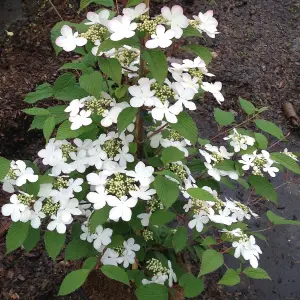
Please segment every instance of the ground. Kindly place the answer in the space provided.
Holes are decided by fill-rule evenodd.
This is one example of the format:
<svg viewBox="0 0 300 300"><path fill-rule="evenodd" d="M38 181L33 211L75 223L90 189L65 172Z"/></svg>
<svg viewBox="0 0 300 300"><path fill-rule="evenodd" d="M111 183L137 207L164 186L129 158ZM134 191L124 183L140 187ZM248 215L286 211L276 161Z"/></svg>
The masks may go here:
<svg viewBox="0 0 300 300"><path fill-rule="evenodd" d="M208 38L203 42L215 52L216 56L210 69L216 76L216 80L222 81L226 101L221 107L239 113L238 96L253 101L254 105L270 107L263 117L282 127L285 133L291 131L288 144L277 145L278 149L287 146L292 150L299 151L300 142L299 131L289 128L282 110L282 104L287 101L292 102L296 109L300 109L300 34L300 4L298 0L187 0L179 2L163 0L166 5L181 4L190 15L212 8L219 22L220 34L213 40ZM39 84L45 82L53 82L58 75L58 69L64 61L71 59L70 55L63 54L56 57L51 47L49 34L50 30L59 18L48 2L22 0L22 10L19 5L20 0L3 1L0 16L0 34L2 34L0 56L0 99L1 103L0 118L0 155L9 158L35 159L37 150L44 145L42 134L36 131L28 132L31 119L23 114L21 110L27 106L23 101L25 95ZM261 267L268 271L273 281L250 281L245 278L237 288L218 290L209 281L207 293L197 299L211 299L292 300L300 299L300 287L298 283L300 268L300 233L299 228L290 226L279 226L263 232L268 240L268 244L260 242L263 252L261 259ZM73 266L63 262L62 256L55 265L42 251L42 244L29 255L20 250L8 256L4 255L4 234L0 241L0 299L55 299L59 284L64 276ZM300 219L299 191L299 178L288 179L293 182L278 188L279 196L279 204L277 208L272 205L253 205L253 209L260 214L269 209L284 217L292 219ZM199 128L200 136L207 137L218 131L213 122L212 113L215 103L213 98L207 97L193 114ZM129 291L122 286L111 286L103 277L99 280L107 289L96 290L99 299L123 299L129 299ZM81 18L77 13L76 1L61 1L54 1L64 20L77 20ZM271 225L263 218L253 222L253 230L263 230ZM83 293L78 293L62 299L86 299ZM247 194L236 193L231 195L241 200L247 200ZM287 178L278 178L274 184L279 187ZM7 201L6 195L0 194L0 203ZM8 36L4 29L14 33L13 37ZM160 5L161 0L154 0L156 7ZM2 229L7 221L0 219ZM95 299L89 294L89 299Z"/></svg>

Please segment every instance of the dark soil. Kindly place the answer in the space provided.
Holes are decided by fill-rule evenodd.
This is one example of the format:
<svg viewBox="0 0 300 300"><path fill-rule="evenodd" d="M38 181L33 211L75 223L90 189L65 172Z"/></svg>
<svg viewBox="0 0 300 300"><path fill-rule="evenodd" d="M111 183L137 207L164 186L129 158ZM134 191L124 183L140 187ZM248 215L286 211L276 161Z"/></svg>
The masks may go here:
<svg viewBox="0 0 300 300"><path fill-rule="evenodd" d="M217 54L210 69L223 84L223 89L226 100L222 107L239 113L238 96L251 100L256 106L269 106L269 110L265 113L264 117L277 123L286 133L292 129L288 127L280 106L286 101L292 102L298 111L300 107L300 0L188 0L180 2L190 15L213 8L219 23L219 34L216 39L203 41ZM2 37L0 55L0 99L1 103L0 118L0 155L9 158L34 159L38 150L45 144L41 133L37 131L28 132L31 120L20 111L27 106L23 101L26 94L43 82L53 82L58 75L58 69L64 62L73 58L67 54L60 54L57 58L50 42L50 30L59 19L47 0L39 1L22 0L22 11L18 5L18 0L4 1L0 15L0 33L4 28L15 34L10 38L5 32ZM300 299L299 273L300 269L300 231L298 227L286 226L278 227L263 232L267 237L269 245L259 242L262 248L261 267L268 271L274 281L254 281L244 278L241 284L236 288L220 290L213 282L219 278L211 278L207 285L208 292L198 299L238 299L265 300ZM5 257L5 240L3 235L0 239L0 299L42 299L55 299L60 283L65 275L76 266L63 262L61 256L55 264L46 255L41 244L31 254L25 254L21 249ZM279 209L268 205L275 213L291 219L300 219L299 190L299 179L293 178L293 182L279 188ZM97 281L99 285L90 286L95 279L90 279L86 288L89 299L131 299L127 288L101 277ZM213 98L207 97L193 114L202 137L208 137L215 133L218 129L212 119L213 108L216 104ZM77 20L83 17L77 14L76 1L59 0L53 2L65 20ZM299 151L300 147L299 131L293 129L288 144L281 143L280 148L287 146L294 151ZM253 230L262 230L269 227L268 222L263 218L253 223ZM264 205L257 205L252 207L258 214L263 214L268 208ZM81 295L73 294L59 299L86 299ZM248 194L232 194L233 196L247 200ZM285 178L279 178L273 183L277 186L283 183ZM0 203L7 201L5 194L0 194ZM179 2L163 0L168 5ZM6 220L0 219L1 229L5 224ZM155 1L156 7L161 5L161 1ZM235 264L230 261L228 265Z"/></svg>

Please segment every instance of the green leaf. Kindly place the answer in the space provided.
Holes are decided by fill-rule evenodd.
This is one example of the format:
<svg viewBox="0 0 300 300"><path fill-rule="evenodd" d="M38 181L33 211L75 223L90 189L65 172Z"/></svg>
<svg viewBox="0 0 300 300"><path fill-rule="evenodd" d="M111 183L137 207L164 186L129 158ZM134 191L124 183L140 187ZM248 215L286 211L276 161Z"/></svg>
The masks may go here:
<svg viewBox="0 0 300 300"><path fill-rule="evenodd" d="M206 246L208 246L216 244L216 240L212 237L211 236L207 236L201 243L201 245Z"/></svg>
<svg viewBox="0 0 300 300"><path fill-rule="evenodd" d="M55 92L61 91L67 87L71 87L75 85L76 83L76 79L74 74L72 73L67 72L58 77L55 82L53 87Z"/></svg>
<svg viewBox="0 0 300 300"><path fill-rule="evenodd" d="M98 210L95 210L91 216L89 222L89 228L91 232L95 232L97 226L100 225L104 224L107 220L109 216L110 207L108 206L104 206L104 207Z"/></svg>
<svg viewBox="0 0 300 300"><path fill-rule="evenodd" d="M118 99L120 99L126 95L128 90L129 86L125 84L123 85L122 83L122 85L118 87L115 91L115 94Z"/></svg>
<svg viewBox="0 0 300 300"><path fill-rule="evenodd" d="M235 164L235 162L230 160L224 160L220 162L215 165L216 168L227 171L236 171Z"/></svg>
<svg viewBox="0 0 300 300"><path fill-rule="evenodd" d="M239 283L240 283L240 277L236 270L230 269L228 269L224 275L218 283L218 284L230 286L233 286Z"/></svg>
<svg viewBox="0 0 300 300"><path fill-rule="evenodd" d="M192 52L201 58L207 64L209 64L210 63L212 59L212 55L211 51L207 48L199 45L189 45L182 47L182 49L191 51Z"/></svg>
<svg viewBox="0 0 300 300"><path fill-rule="evenodd" d="M272 184L264 177L256 175L251 175L248 177L248 181L255 190L255 191L258 195L262 196L275 203L277 203L277 193Z"/></svg>
<svg viewBox="0 0 300 300"><path fill-rule="evenodd" d="M86 269L81 269L79 270L73 271L66 276L63 281L60 287L59 293L58 294L59 296L63 296L71 293L80 287L84 283L88 276L90 270Z"/></svg>
<svg viewBox="0 0 300 300"><path fill-rule="evenodd" d="M107 248L115 248L123 245L124 239L125 238L121 235L113 235L111 239L111 242L108 246L107 244Z"/></svg>
<svg viewBox="0 0 300 300"><path fill-rule="evenodd" d="M48 254L54 261L60 252L65 242L66 236L66 234L60 234L55 231L46 231L44 238L45 247Z"/></svg>
<svg viewBox="0 0 300 300"><path fill-rule="evenodd" d="M175 162L180 161L183 159L184 159L184 152L181 151L177 148L172 146L170 147L164 148L163 152L162 150L162 155L161 159L165 165L171 162Z"/></svg>
<svg viewBox="0 0 300 300"><path fill-rule="evenodd" d="M22 246L28 234L30 224L29 222L25 223L18 221L20 222L12 222L12 223L9 228L8 232L6 236L6 254L7 254L15 250L21 246Z"/></svg>
<svg viewBox="0 0 300 300"><path fill-rule="evenodd" d="M177 199L179 195L179 189L178 184L170 180L163 176L156 176L154 182L154 186L157 192L159 198L162 202L166 208L169 208Z"/></svg>
<svg viewBox="0 0 300 300"><path fill-rule="evenodd" d="M300 174L300 168L297 162L293 159L284 153L275 152L271 154L271 159L280 164L286 168L297 174Z"/></svg>
<svg viewBox="0 0 300 300"><path fill-rule="evenodd" d="M137 287L136 293L135 291L138 300L168 300L168 288L163 285L153 283L151 284L143 285L138 288Z"/></svg>
<svg viewBox="0 0 300 300"><path fill-rule="evenodd" d="M197 141L198 135L198 131L197 126L190 115L187 112L183 112L176 116L178 120L177 123L171 123L169 124L171 128L175 130L186 139L189 140L194 145Z"/></svg>
<svg viewBox="0 0 300 300"><path fill-rule="evenodd" d="M183 29L183 36L186 37L202 37L202 35L197 29L190 25L188 27Z"/></svg>
<svg viewBox="0 0 300 300"><path fill-rule="evenodd" d="M141 3L142 2L144 1L142 0L128 0L128 2L126 6L126 7L130 7L135 6Z"/></svg>
<svg viewBox="0 0 300 300"><path fill-rule="evenodd" d="M218 108L215 108L214 111L214 117L218 124L222 126L227 126L231 124L235 121L233 113L231 112L224 111Z"/></svg>
<svg viewBox="0 0 300 300"><path fill-rule="evenodd" d="M78 260L83 258L87 256L92 247L92 244L87 242L80 239L74 239L66 246L65 253L65 260Z"/></svg>
<svg viewBox="0 0 300 300"><path fill-rule="evenodd" d="M192 160L187 162L187 165L191 172L192 173L200 173L206 169L204 163L198 159L192 159Z"/></svg>
<svg viewBox="0 0 300 300"><path fill-rule="evenodd" d="M27 252L29 252L36 246L40 239L40 228L36 229L30 226L29 225L29 229L28 234L23 244L24 247Z"/></svg>
<svg viewBox="0 0 300 300"><path fill-rule="evenodd" d="M255 279L267 279L271 280L270 276L268 275L266 271L260 268L254 268L248 267L244 269L243 272L245 274L249 277Z"/></svg>
<svg viewBox="0 0 300 300"><path fill-rule="evenodd" d="M71 130L70 125L71 127L71 123L67 119L66 121L62 123L59 127L57 131L56 139L58 140L62 140L70 138L74 138L79 136L83 134L84 133L97 129L97 125L95 124L91 124L87 126L84 126L76 130Z"/></svg>
<svg viewBox="0 0 300 300"><path fill-rule="evenodd" d="M210 144L210 140L206 139L203 139L199 137L198 139L198 143L202 146L205 146L206 144Z"/></svg>
<svg viewBox="0 0 300 300"><path fill-rule="evenodd" d="M219 252L210 248L203 253L202 258L201 267L199 275L200 276L210 273L216 270L224 264L224 260L223 255Z"/></svg>
<svg viewBox="0 0 300 300"><path fill-rule="evenodd" d="M86 64L85 64L81 62L70 62L72 63L67 63L63 65L60 69L61 70L67 69L78 70L85 72L88 72L88 68L87 68Z"/></svg>
<svg viewBox="0 0 300 300"><path fill-rule="evenodd" d="M102 72L112 79L120 86L122 74L122 68L120 62L115 58L105 58L99 57L99 66Z"/></svg>
<svg viewBox="0 0 300 300"><path fill-rule="evenodd" d="M289 220L275 214L271 211L267 211L267 213L266 214L270 222L271 222L275 225L300 225L300 223L299 221Z"/></svg>
<svg viewBox="0 0 300 300"><path fill-rule="evenodd" d="M246 113L246 114L251 115L255 113L257 109L255 107L252 103L240 97L239 98L239 102L242 108Z"/></svg>
<svg viewBox="0 0 300 300"><path fill-rule="evenodd" d="M175 218L176 214L172 212L165 210L156 210L151 216L149 222L150 225L154 225L161 226L166 224L173 220Z"/></svg>
<svg viewBox="0 0 300 300"><path fill-rule="evenodd" d="M186 227L179 227L176 231L173 238L173 245L176 253L177 253L181 251L184 249L187 243L188 235L187 236L187 231Z"/></svg>
<svg viewBox="0 0 300 300"><path fill-rule="evenodd" d="M49 138L50 138L53 131L55 127L55 118L52 116L51 116L47 118L44 124L43 131L44 136L47 142L48 142Z"/></svg>
<svg viewBox="0 0 300 300"><path fill-rule="evenodd" d="M125 46L123 45L131 46L137 48L139 48L139 42L138 38L134 36L134 37L117 41L113 41L109 39L104 40L99 47L98 51L102 51L104 52L113 49L113 48L118 49L121 47Z"/></svg>
<svg viewBox="0 0 300 300"><path fill-rule="evenodd" d="M54 91L50 84L46 83L43 84L37 87L35 91L27 94L25 98L25 102L30 103L35 103L40 100L48 98L53 96L54 92Z"/></svg>
<svg viewBox="0 0 300 300"><path fill-rule="evenodd" d="M259 133L255 133L255 139L258 145L258 148L261 149L266 149L268 145L268 141L266 137L263 134Z"/></svg>
<svg viewBox="0 0 300 300"><path fill-rule="evenodd" d="M64 110L68 107L65 105L59 105L55 106L47 108L47 109L51 115L67 115L67 114Z"/></svg>
<svg viewBox="0 0 300 300"><path fill-rule="evenodd" d="M156 79L159 84L163 84L167 76L168 70L168 65L166 57L163 51L159 49L149 49L142 51L142 57L147 63L152 75Z"/></svg>
<svg viewBox="0 0 300 300"><path fill-rule="evenodd" d="M103 78L100 72L96 71L92 72L93 73L83 75L79 78L79 82L80 86L90 94L97 98L99 98L101 95L103 80Z"/></svg>
<svg viewBox="0 0 300 300"><path fill-rule="evenodd" d="M114 7L114 3L113 0L81 0L80 3L80 10L81 10L87 7L89 4L94 3L100 5L102 5L106 7Z"/></svg>
<svg viewBox="0 0 300 300"><path fill-rule="evenodd" d="M97 257L91 257L87 258L84 262L82 266L82 269L86 269L91 270L97 265L98 259Z"/></svg>
<svg viewBox="0 0 300 300"><path fill-rule="evenodd" d="M283 139L284 137L284 135L281 129L273 123L262 119L256 119L254 121L257 127L263 131L264 131L272 135L278 139Z"/></svg>
<svg viewBox="0 0 300 300"><path fill-rule="evenodd" d="M61 90L56 92L54 96L55 96L55 98L59 100L70 101L76 99L80 99L88 96L90 94L78 85L75 85L71 87L67 87Z"/></svg>
<svg viewBox="0 0 300 300"><path fill-rule="evenodd" d="M129 285L129 281L128 276L124 269L121 268L116 266L110 265L105 265L101 267L101 272L102 270L103 274L112 279L123 283L127 285Z"/></svg>
<svg viewBox="0 0 300 300"><path fill-rule="evenodd" d="M205 190L201 188L191 188L187 190L188 194L192 197L196 198L200 200L211 201L215 201L215 199L212 194Z"/></svg>
<svg viewBox="0 0 300 300"><path fill-rule="evenodd" d="M29 115L33 115L44 116L50 115L50 113L47 109L35 107L36 108L31 108L25 109L22 111Z"/></svg>
<svg viewBox="0 0 300 300"><path fill-rule="evenodd" d="M202 279L196 278L193 274L187 273L181 276L179 280L179 284L184 288L184 297L189 298L195 297L202 293L204 290L204 282Z"/></svg>
<svg viewBox="0 0 300 300"><path fill-rule="evenodd" d="M138 112L138 108L130 107L126 107L128 108L123 109L119 115L117 120L118 132L120 133L126 129L133 121L136 116L137 112Z"/></svg>
<svg viewBox="0 0 300 300"><path fill-rule="evenodd" d="M10 161L0 156L0 180L3 180L6 176L10 169Z"/></svg>

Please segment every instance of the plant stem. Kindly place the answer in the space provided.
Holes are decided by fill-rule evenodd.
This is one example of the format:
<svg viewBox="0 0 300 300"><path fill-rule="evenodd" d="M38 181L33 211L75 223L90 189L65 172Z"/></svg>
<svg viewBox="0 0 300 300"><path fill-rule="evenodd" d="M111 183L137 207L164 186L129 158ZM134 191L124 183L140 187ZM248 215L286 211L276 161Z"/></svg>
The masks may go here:
<svg viewBox="0 0 300 300"><path fill-rule="evenodd" d="M49 0L49 2L55 11L57 15L58 15L62 22L63 21L64 21L62 17L55 6L51 0Z"/></svg>

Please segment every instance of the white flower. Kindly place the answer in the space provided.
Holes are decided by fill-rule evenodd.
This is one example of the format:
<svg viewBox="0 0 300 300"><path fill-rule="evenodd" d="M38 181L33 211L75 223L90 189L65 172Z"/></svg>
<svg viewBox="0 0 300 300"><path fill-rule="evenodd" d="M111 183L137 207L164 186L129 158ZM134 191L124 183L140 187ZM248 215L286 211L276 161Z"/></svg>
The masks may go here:
<svg viewBox="0 0 300 300"><path fill-rule="evenodd" d="M213 12L214 11L210 10L205 13L204 14L200 12L198 16L193 16L196 21L200 22L199 26L197 26L197 27L200 32L204 31L209 37L214 38L216 37L214 36L218 33L217 30L218 22L213 16Z"/></svg>
<svg viewBox="0 0 300 300"><path fill-rule="evenodd" d="M50 222L47 227L48 230L52 231L56 229L59 234L62 234L66 232L66 225L71 224L71 223L73 220L72 216L69 220L65 221L64 216L66 215L62 214L65 212L59 210L57 213L57 215L52 215L51 218L53 221Z"/></svg>
<svg viewBox="0 0 300 300"><path fill-rule="evenodd" d="M123 15L127 16L131 19L129 20L133 20L137 18L146 13L149 9L146 5L145 3L141 3L136 6L137 7L131 8L124 8L123 11Z"/></svg>
<svg viewBox="0 0 300 300"><path fill-rule="evenodd" d="M132 214L131 208L135 207L137 203L137 199L132 197L128 199L128 197L126 196L122 196L121 199L116 198L109 198L108 197L107 202L109 206L114 207L110 210L109 217L110 219L117 222L120 218L124 221L130 221Z"/></svg>
<svg viewBox="0 0 300 300"><path fill-rule="evenodd" d="M231 212L231 210L227 207L226 207L222 210L220 210L218 215L211 215L209 216L210 220L216 223L228 225L230 225L235 222L236 222L236 218L233 217L235 216L230 216Z"/></svg>
<svg viewBox="0 0 300 300"><path fill-rule="evenodd" d="M71 198L73 199L60 199L60 205L61 205L59 210L60 216L63 221L68 222L68 220L72 219L72 215L81 215L82 213L78 206L79 206L79 201L75 198Z"/></svg>
<svg viewBox="0 0 300 300"><path fill-rule="evenodd" d="M45 213L41 211L42 207L42 201L37 201L34 203L33 210L31 213L30 218L31 226L36 229L40 227L41 223L41 219L45 218L46 217Z"/></svg>
<svg viewBox="0 0 300 300"><path fill-rule="evenodd" d="M149 189L149 186L145 186L141 185L140 187L136 187L138 188L134 191L129 191L130 195L135 198L138 198L144 200L150 200L152 195L156 194L156 190L154 189Z"/></svg>
<svg viewBox="0 0 300 300"><path fill-rule="evenodd" d="M101 263L102 261L103 265L112 265L117 266L118 264L118 259L119 255L115 250L108 248L106 250L101 258Z"/></svg>
<svg viewBox="0 0 300 300"><path fill-rule="evenodd" d="M200 232L203 230L203 224L207 224L209 222L209 218L205 213L201 211L199 214L193 216L194 219L192 220L188 223L188 227L192 229L196 227L196 229L199 233Z"/></svg>
<svg viewBox="0 0 300 300"><path fill-rule="evenodd" d="M122 256L118 257L117 262L118 264L122 264L123 262L123 267L126 268L131 264L134 264L135 262L135 254L129 254L131 255L124 253L126 254L122 254Z"/></svg>
<svg viewBox="0 0 300 300"><path fill-rule="evenodd" d="M177 5L174 5L171 10L167 7L163 7L161 10L162 15L167 21L167 25L170 25L172 30L175 32L175 38L178 39L182 36L183 32L182 28L187 28L189 24L189 20L183 14L183 10L181 6Z"/></svg>
<svg viewBox="0 0 300 300"><path fill-rule="evenodd" d="M71 116L70 115L69 120L72 124L71 125L71 130L76 130L83 126L87 126L91 124L92 123L92 119L90 118L91 112L92 111L89 111L81 110L79 114L73 117Z"/></svg>
<svg viewBox="0 0 300 300"><path fill-rule="evenodd" d="M101 41L100 40L96 40L94 43L95 46L93 47L91 51L94 56L103 56L101 55L105 54L105 57L113 57L116 51L116 50L117 49L113 48L107 51L104 52L100 51L99 53L99 48L101 44Z"/></svg>
<svg viewBox="0 0 300 300"><path fill-rule="evenodd" d="M140 249L140 245L136 244L133 238L129 238L128 240L123 242L124 250L121 256L117 260L119 264L123 263L123 267L126 268L130 265L128 264L133 264L135 261L135 252L139 251Z"/></svg>
<svg viewBox="0 0 300 300"><path fill-rule="evenodd" d="M43 149L38 152L38 156L44 159L42 161L44 165L47 165L54 166L63 160L62 151L61 149L58 149L54 142L53 143L54 139L50 139L49 143L46 145L45 149Z"/></svg>
<svg viewBox="0 0 300 300"><path fill-rule="evenodd" d="M209 77L214 76L213 74L209 73L208 72L206 64L200 57L196 57L194 60L186 59L183 60L183 65L174 64L173 62L172 66L174 67L174 71L176 71L176 68L180 67L182 70L187 72L190 69L198 68L204 75L209 76Z"/></svg>
<svg viewBox="0 0 300 300"><path fill-rule="evenodd" d="M79 151L81 150L92 151L92 149L94 149L93 145L93 141L90 139L80 140L82 139L77 138L73 140L74 144L77 146L77 150Z"/></svg>
<svg viewBox="0 0 300 300"><path fill-rule="evenodd" d="M147 226L149 225L149 221L152 214L153 213L143 213L136 216L140 219L141 219L141 224L146 227Z"/></svg>
<svg viewBox="0 0 300 300"><path fill-rule="evenodd" d="M120 166L124 166L124 168L127 164L128 161L130 163L134 161L134 157L133 155L129 153L129 148L126 144L125 146L123 146L119 152L114 158L114 160L119 162Z"/></svg>
<svg viewBox="0 0 300 300"><path fill-rule="evenodd" d="M92 241L98 236L94 233L90 233L88 226L85 225L87 225L87 221L83 223L81 227L82 233L80 236L81 241L82 240L86 240L90 243L94 242Z"/></svg>
<svg viewBox="0 0 300 300"><path fill-rule="evenodd" d="M102 10L98 13L92 12L88 12L87 15L87 19L90 21L85 23L87 25L101 24L99 25L107 26L108 20L110 16L110 11L105 9L103 10Z"/></svg>
<svg viewBox="0 0 300 300"><path fill-rule="evenodd" d="M143 285L150 284L154 283L164 285L165 281L168 279L168 275L164 274L163 274L160 272L158 272L156 276L155 274L151 279L152 280L143 279L142 282Z"/></svg>
<svg viewBox="0 0 300 300"><path fill-rule="evenodd" d="M101 125L105 127L108 127L112 125L112 124L116 124L117 122L118 117L122 110L129 106L130 105L126 102L120 102L122 103L118 103L113 107L109 110L106 111L102 114L103 118L101 121Z"/></svg>
<svg viewBox="0 0 300 300"><path fill-rule="evenodd" d="M135 31L134 31L137 27L137 23L131 23L131 20L129 16L123 15L125 16L119 16L114 18L108 22L108 27L112 34L109 38L113 41L117 41L121 40L125 38L129 38L135 35Z"/></svg>
<svg viewBox="0 0 300 300"><path fill-rule="evenodd" d="M74 180L72 177L71 179L69 179L68 183L68 187L73 191L77 193L81 192L82 190L82 189L81 185L83 184L83 180L82 178L78 178Z"/></svg>
<svg viewBox="0 0 300 300"><path fill-rule="evenodd" d="M38 175L34 175L34 172L32 168L26 166L25 162L20 160L15 161L16 169L14 169L14 172L17 177L15 184L18 186L21 186L25 184L26 182L27 181L32 182L36 182L38 179Z"/></svg>
<svg viewBox="0 0 300 300"><path fill-rule="evenodd" d="M201 88L205 91L212 93L215 98L220 105L224 100L224 98L220 91L221 91L222 87L222 83L220 82L210 83L206 82L202 82Z"/></svg>
<svg viewBox="0 0 300 300"><path fill-rule="evenodd" d="M84 103L86 98L82 98L82 99L79 100L79 99L72 100L69 105L69 106L63 111L71 113L69 114L73 117L79 114L80 109L84 107Z"/></svg>
<svg viewBox="0 0 300 300"><path fill-rule="evenodd" d="M107 175L106 175L102 172L98 174L96 173L91 173L87 175L87 180L89 185L97 186L101 186L105 185L105 184L107 180Z"/></svg>
<svg viewBox="0 0 300 300"><path fill-rule="evenodd" d="M135 167L135 171L127 171L126 175L127 175L134 178L135 181L139 181L142 186L149 186L152 181L153 183L154 178L153 176L154 168L151 166L145 166L144 162L139 161Z"/></svg>
<svg viewBox="0 0 300 300"><path fill-rule="evenodd" d="M116 201L118 200L118 198L114 196L110 195L109 196L107 191L106 191L104 186L100 185L96 187L96 192L89 192L87 195L87 197L88 201L94 204L94 209L98 210L99 209L103 208L109 200Z"/></svg>
<svg viewBox="0 0 300 300"><path fill-rule="evenodd" d="M173 78L185 88L188 89L192 89L194 93L193 96L198 92L199 88L199 79L196 77L191 77L191 75L187 73L177 74L179 73L173 72L172 74ZM172 87L174 85L173 83ZM176 92L175 89L174 91Z"/></svg>
<svg viewBox="0 0 300 300"><path fill-rule="evenodd" d="M81 150L77 152L70 152L69 155L72 160L74 161L70 163L70 164L73 169L73 170L77 170L80 173L84 173L88 167L89 166L88 161L86 150Z"/></svg>
<svg viewBox="0 0 300 300"><path fill-rule="evenodd" d="M153 80L149 80L148 78L140 78L138 82L140 84L138 85L130 86L128 90L131 95L134 97L130 99L130 105L133 107L140 107L144 105L150 107L154 105L154 101L158 99L155 96L155 90L151 90L151 85L153 82Z"/></svg>
<svg viewBox="0 0 300 300"><path fill-rule="evenodd" d="M168 277L169 287L172 287L173 286L173 282L177 282L177 277L175 273L172 268L172 265L170 260L168 260Z"/></svg>
<svg viewBox="0 0 300 300"><path fill-rule="evenodd" d="M83 46L87 43L87 39L82 37L78 37L78 32L73 33L72 28L67 25L63 25L61 29L61 32L62 36L59 36L56 40L55 42L57 46L62 47L65 51L69 52L74 50L77 46Z"/></svg>
<svg viewBox="0 0 300 300"><path fill-rule="evenodd" d="M228 136L229 137L224 137L224 140L230 140L230 144L234 149L235 152L239 152L242 148L242 150L246 150L248 147L249 146L253 146L255 142L255 139L249 136L245 135L239 134L237 130L234 127L233 132L234 133Z"/></svg>
<svg viewBox="0 0 300 300"><path fill-rule="evenodd" d="M183 208L186 213L189 212L189 211L192 207L193 206L192 201L190 198L187 203L183 206Z"/></svg>
<svg viewBox="0 0 300 300"><path fill-rule="evenodd" d="M280 152L288 156L293 159L293 160L298 161L298 159L296 155L291 152L290 153L286 147L284 150L284 152Z"/></svg>
<svg viewBox="0 0 300 300"><path fill-rule="evenodd" d="M177 119L176 114L178 114L178 109L174 109L174 105L170 107L169 106L169 101L166 100L163 104L160 100L156 100L154 104L155 106L150 113L154 119L158 121L162 121L164 117L165 117L168 122L173 123L177 123L178 120Z"/></svg>
<svg viewBox="0 0 300 300"><path fill-rule="evenodd" d="M96 249L100 249L102 245L103 246L106 246L111 243L111 235L112 237L113 230L109 228L105 228L105 229L100 225L98 225L96 229L96 233L95 233L97 236L93 243L94 248Z"/></svg>
<svg viewBox="0 0 300 300"><path fill-rule="evenodd" d="M195 93L194 90L186 86L182 85L182 83L176 82L172 84L172 88L176 94L175 95L176 103L175 103L172 108L174 112L174 110L175 106L177 110L176 113L178 114L183 110L183 106L190 110L196 110L196 106L194 102L190 101L194 98Z"/></svg>
<svg viewBox="0 0 300 300"><path fill-rule="evenodd" d="M15 222L20 221L22 214L25 211L26 207L25 205L20 202L16 194L15 194L10 197L10 203L6 204L3 205L1 211L3 216L11 216L12 221Z"/></svg>
<svg viewBox="0 0 300 300"><path fill-rule="evenodd" d="M146 47L151 49L159 47L164 48L165 48L169 47L172 43L172 38L176 37L175 36L175 32L172 30L168 30L166 31L165 27L162 25L157 25L156 30L156 34L151 34L151 39L147 41L145 45Z"/></svg>

